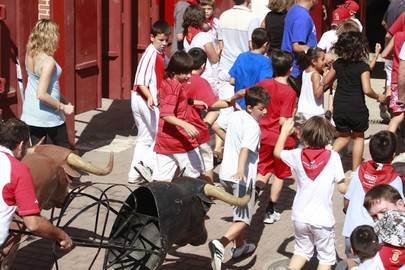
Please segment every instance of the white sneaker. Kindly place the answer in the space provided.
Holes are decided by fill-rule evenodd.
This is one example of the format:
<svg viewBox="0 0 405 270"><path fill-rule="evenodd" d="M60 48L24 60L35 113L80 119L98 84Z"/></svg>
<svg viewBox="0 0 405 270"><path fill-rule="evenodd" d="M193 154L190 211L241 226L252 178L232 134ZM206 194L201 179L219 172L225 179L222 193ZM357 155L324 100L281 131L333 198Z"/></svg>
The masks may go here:
<svg viewBox="0 0 405 270"><path fill-rule="evenodd" d="M267 224L273 224L275 222L280 220L281 216L281 214L275 211L274 210L273 214L271 214L268 212L266 212L264 221L263 222Z"/></svg>
<svg viewBox="0 0 405 270"><path fill-rule="evenodd" d="M247 243L246 240L243 245L239 247L235 248L231 248L232 259L233 258L235 259L240 257L243 255L248 254L254 251L256 247L255 244L251 243Z"/></svg>
<svg viewBox="0 0 405 270"><path fill-rule="evenodd" d="M222 244L217 240L212 240L214 241L210 241L208 245L210 250L211 256L211 265L213 269L214 270L221 270L222 263L224 259L224 248Z"/></svg>
<svg viewBox="0 0 405 270"><path fill-rule="evenodd" d="M134 168L138 173L140 176L140 178L148 182L152 182L152 170L148 167L142 164L144 163L141 162L136 164L135 164Z"/></svg>

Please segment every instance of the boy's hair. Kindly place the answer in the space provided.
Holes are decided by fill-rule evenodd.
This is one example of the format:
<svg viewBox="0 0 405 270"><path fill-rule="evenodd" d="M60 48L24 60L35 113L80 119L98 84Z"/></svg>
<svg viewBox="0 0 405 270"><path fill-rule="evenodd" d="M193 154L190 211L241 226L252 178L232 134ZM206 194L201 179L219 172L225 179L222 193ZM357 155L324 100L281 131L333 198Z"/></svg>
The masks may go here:
<svg viewBox="0 0 405 270"><path fill-rule="evenodd" d="M204 5L213 6L211 7L215 8L215 0L200 0L200 6L206 6Z"/></svg>
<svg viewBox="0 0 405 270"><path fill-rule="evenodd" d="M339 36L343 33L348 32L360 32L360 29L358 24L354 21L350 19L349 19L339 24L336 30L336 35Z"/></svg>
<svg viewBox="0 0 405 270"><path fill-rule="evenodd" d="M154 23L151 28L151 35L154 37L158 35L158 34L162 34L169 35L170 33L170 28L169 24L164 21L160 20Z"/></svg>
<svg viewBox="0 0 405 270"><path fill-rule="evenodd" d="M191 56L187 53L183 51L176 51L172 56L166 69L166 77L171 78L175 75L182 74L186 74L190 73L193 69L193 60Z"/></svg>
<svg viewBox="0 0 405 270"><path fill-rule="evenodd" d="M252 87L251 87L246 91L245 98L246 107L250 105L252 107L253 107L259 104L267 105L269 102L269 96L267 92L263 87L258 86L254 86Z"/></svg>
<svg viewBox="0 0 405 270"><path fill-rule="evenodd" d="M206 64L207 60L207 56L206 52L202 49L197 47L194 47L188 51L188 53L192 58L193 62L193 66L192 68L193 70L197 70L201 68L202 65Z"/></svg>
<svg viewBox="0 0 405 270"><path fill-rule="evenodd" d="M268 8L273 12L282 13L287 11L291 6L294 2L293 0L269 0L268 4Z"/></svg>
<svg viewBox="0 0 405 270"><path fill-rule="evenodd" d="M286 76L289 72L292 66L293 62L293 57L291 53L277 49L273 49L271 54L273 73L273 77L284 76Z"/></svg>
<svg viewBox="0 0 405 270"><path fill-rule="evenodd" d="M337 41L334 46L335 53L344 60L348 62L364 61L368 58L369 54L368 47L368 43L362 33L358 32L352 32L347 32L343 33L339 36Z"/></svg>
<svg viewBox="0 0 405 270"><path fill-rule="evenodd" d="M333 125L325 118L320 116L314 116L304 122L301 129L301 137L306 145L312 148L323 148L327 145L333 140L335 133L335 129Z"/></svg>
<svg viewBox="0 0 405 270"><path fill-rule="evenodd" d="M262 47L267 41L268 43L268 36L267 32L264 28L258 27L260 28L257 28L253 31L251 40L253 49L258 49Z"/></svg>
<svg viewBox="0 0 405 270"><path fill-rule="evenodd" d="M379 249L379 244L378 237L374 231L373 227L366 225L357 226L353 231L350 236L350 240L353 251L353 253L359 257L363 261L367 259L371 258L375 256Z"/></svg>
<svg viewBox="0 0 405 270"><path fill-rule="evenodd" d="M371 156L373 160L378 163L390 163L392 160L395 153L396 147L396 137L394 133L386 130L383 130L373 135L370 140L369 147Z"/></svg>
<svg viewBox="0 0 405 270"><path fill-rule="evenodd" d="M387 201L395 204L396 203L400 200L402 199L401 195L398 190L391 186L386 184L381 184L375 186L368 191L365 196L364 201L364 207L368 210L376 203L383 199Z"/></svg>
<svg viewBox="0 0 405 270"><path fill-rule="evenodd" d="M321 58L322 53L324 53L326 52L322 49L318 47L313 47L308 49L307 53L300 54L298 59L298 63L301 69L304 70L311 66L312 62L312 61L316 61L320 56Z"/></svg>
<svg viewBox="0 0 405 270"><path fill-rule="evenodd" d="M28 142L29 140L29 129L27 125L22 121L18 119L14 118L11 118L4 122L0 122L0 145L1 145L11 150L14 150L20 142Z"/></svg>
<svg viewBox="0 0 405 270"><path fill-rule="evenodd" d="M189 26L197 28L201 28L205 20L205 14L201 7L196 5L189 5L191 6L187 7L184 13L182 26L184 30L184 35L186 35Z"/></svg>
<svg viewBox="0 0 405 270"><path fill-rule="evenodd" d="M234 0L235 5L241 5L247 1L245 0Z"/></svg>

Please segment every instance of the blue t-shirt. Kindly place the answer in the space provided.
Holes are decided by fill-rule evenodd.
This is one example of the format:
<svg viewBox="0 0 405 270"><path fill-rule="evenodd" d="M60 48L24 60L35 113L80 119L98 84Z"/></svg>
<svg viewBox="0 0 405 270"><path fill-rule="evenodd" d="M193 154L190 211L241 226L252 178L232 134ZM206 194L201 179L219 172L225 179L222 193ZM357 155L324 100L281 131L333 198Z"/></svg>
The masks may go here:
<svg viewBox="0 0 405 270"><path fill-rule="evenodd" d="M261 54L255 53L248 51L249 52L244 52L239 55L236 60L229 72L230 76L235 79L235 85L234 89L235 93L240 90L254 85L260 81L267 78L272 78L273 73L271 60L265 56ZM245 100L240 98L237 102L241 107L242 109L246 109Z"/></svg>
<svg viewBox="0 0 405 270"><path fill-rule="evenodd" d="M307 9L295 3L288 11L287 15L285 19L285 23L282 44L281 49L289 52L293 53L293 49L292 45L296 42L305 44L311 47L317 46L316 28L312 19ZM293 69L291 74L293 77L297 77L301 76L302 72L299 67L297 61L297 56L295 53L294 56Z"/></svg>

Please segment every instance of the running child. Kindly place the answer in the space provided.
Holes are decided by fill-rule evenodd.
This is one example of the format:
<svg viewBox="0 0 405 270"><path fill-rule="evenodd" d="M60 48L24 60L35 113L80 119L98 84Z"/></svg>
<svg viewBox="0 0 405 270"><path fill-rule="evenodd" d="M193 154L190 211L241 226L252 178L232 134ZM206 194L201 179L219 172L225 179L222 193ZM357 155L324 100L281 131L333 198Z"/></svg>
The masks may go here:
<svg viewBox="0 0 405 270"><path fill-rule="evenodd" d="M317 47L309 49L306 54L301 57L300 62L300 66L303 71L302 78L302 83L300 95L298 102L298 107L297 112L302 113L305 118L308 119L313 116L321 116L325 114L324 107L324 94L323 89L319 87L322 79L323 71L325 64L325 51Z"/></svg>
<svg viewBox="0 0 405 270"><path fill-rule="evenodd" d="M156 153L156 165L151 179L159 181L171 181L177 169L185 169L184 175L191 177L199 177L203 170L203 166L201 156L198 147L197 137L199 133L197 129L193 124L189 123L189 113L190 107L185 87L185 83L189 80L193 66L193 60L190 55L182 51L177 51L171 58L166 70L165 79L162 83L159 94L160 108L160 116L154 149ZM195 102L203 104L200 100Z"/></svg>
<svg viewBox="0 0 405 270"><path fill-rule="evenodd" d="M245 99L246 103L246 110L237 111L232 113L225 122L217 121L217 123L223 130L221 137L225 139L224 154L219 176L222 183L228 191L238 197L244 196L250 186L254 186L256 180L258 157L258 150L260 139L260 128L258 122L267 113L268 95L262 87L252 87L246 91ZM224 256L224 248L233 241L234 246L231 250L232 258L237 258L245 254L253 252L256 247L253 243L246 243L244 233L249 226L253 215L255 197L253 193L249 202L245 207L233 207L233 222L231 226L223 236L219 239L213 240L209 244L212 260L212 266L214 270L220 270Z"/></svg>
<svg viewBox="0 0 405 270"><path fill-rule="evenodd" d="M318 270L324 270L329 269L336 263L335 240L335 234L334 230L335 220L333 213L332 200L335 184L337 184L338 191L342 193L346 192L347 185L340 157L336 151L324 149L333 140L335 132L334 128L330 122L323 117L313 116L302 125L300 136L305 146L304 149L283 150L285 144L288 137L294 130L294 123L293 119L286 120L283 125L278 139L274 149L274 156L280 159L291 167L296 172L297 191L292 208L292 219L294 224L295 238L294 254L289 265L289 269L299 270L303 268L306 262L310 260L314 253L314 247L317 251L317 257L319 261Z"/></svg>
<svg viewBox="0 0 405 270"><path fill-rule="evenodd" d="M158 21L152 25L150 38L151 43L146 49L137 67L133 89L131 95L131 107L133 115L138 132L132 160L128 176L128 183L135 183L140 177L139 172L149 180L155 165L155 154L153 150L159 114L159 110L157 106L159 103L157 99L158 94L158 90L161 86L164 77L165 61L165 49L168 44L168 40L170 33L170 27L166 22Z"/></svg>
<svg viewBox="0 0 405 270"><path fill-rule="evenodd" d="M333 103L333 118L338 134L332 148L339 153L342 149L353 139L352 168L353 172L361 163L364 149L364 133L368 128L368 123L369 113L365 101L365 95L377 100L379 102L385 101L385 96L381 94L377 94L371 87L370 78L370 66L366 62L368 55L367 42L360 32L347 32L341 34L335 45L335 52L339 57L333 64L320 85L324 89L333 82L336 77L337 85Z"/></svg>
<svg viewBox="0 0 405 270"><path fill-rule="evenodd" d="M279 198L283 184L283 180L291 175L291 170L285 163L273 156L273 150L280 133L280 129L285 120L294 116L297 97L295 90L286 82L291 72L291 67L293 62L293 58L291 54L280 50L274 49L272 52L272 64L274 76L273 79L265 79L257 84L266 89L271 99L267 109L269 113L261 120L260 125L261 131L263 135L261 139L259 153L258 175L256 184L257 188L257 193L264 188L273 173L273 182L271 186L271 193L264 220L264 223L271 224L280 219L280 213L276 211L275 206ZM286 146L289 150L296 146L296 141L293 136L289 136Z"/></svg>

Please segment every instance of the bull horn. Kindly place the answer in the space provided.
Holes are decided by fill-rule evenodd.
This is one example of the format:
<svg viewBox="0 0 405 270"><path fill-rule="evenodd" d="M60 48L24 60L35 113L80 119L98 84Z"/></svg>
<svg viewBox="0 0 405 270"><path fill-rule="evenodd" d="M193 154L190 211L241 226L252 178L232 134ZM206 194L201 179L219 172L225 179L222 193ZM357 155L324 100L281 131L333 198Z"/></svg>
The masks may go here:
<svg viewBox="0 0 405 270"><path fill-rule="evenodd" d="M46 137L47 136L43 136L33 147L32 144L31 137L29 141L30 142L30 146L27 150L27 154L31 154L35 152L36 147L42 144L44 141Z"/></svg>
<svg viewBox="0 0 405 270"><path fill-rule="evenodd" d="M220 188L214 186L210 184L206 184L204 187L204 193L206 196L210 196L216 198L225 202L231 205L241 207L247 205L250 200L251 196L252 189L251 186L249 188L245 196L241 197L236 197L227 192Z"/></svg>
<svg viewBox="0 0 405 270"><path fill-rule="evenodd" d="M79 156L71 152L67 158L67 163L71 166L82 171L83 171L96 175L105 175L109 174L112 170L113 166L114 156L112 152L111 151L109 161L106 167L104 168L100 168L96 166L85 160Z"/></svg>

